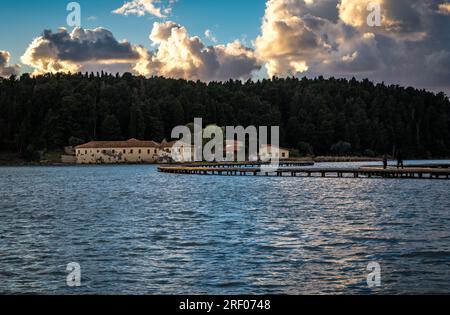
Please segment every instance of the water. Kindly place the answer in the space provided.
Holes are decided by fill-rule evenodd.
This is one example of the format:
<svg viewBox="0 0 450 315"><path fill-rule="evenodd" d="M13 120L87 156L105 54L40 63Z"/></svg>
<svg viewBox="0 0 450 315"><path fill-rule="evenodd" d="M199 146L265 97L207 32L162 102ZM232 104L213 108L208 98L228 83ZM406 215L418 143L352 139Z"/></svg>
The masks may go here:
<svg viewBox="0 0 450 315"><path fill-rule="evenodd" d="M218 177L159 174L154 166L86 166L82 167L0 167L0 293L79 294L406 294L431 293L450 293L450 181L413 180L234 177ZM66 285L66 267L71 261L81 264L82 279L81 288L71 288ZM371 261L381 265L381 287L368 288L366 280L369 273L366 269ZM346 163L339 166L367 165L371 163Z"/></svg>

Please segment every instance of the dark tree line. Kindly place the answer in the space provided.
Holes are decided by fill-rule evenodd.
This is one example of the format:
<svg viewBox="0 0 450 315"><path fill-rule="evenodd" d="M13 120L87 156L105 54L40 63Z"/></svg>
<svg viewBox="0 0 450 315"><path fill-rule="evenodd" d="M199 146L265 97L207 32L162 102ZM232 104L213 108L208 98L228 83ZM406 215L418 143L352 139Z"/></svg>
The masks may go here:
<svg viewBox="0 0 450 315"><path fill-rule="evenodd" d="M281 144L305 154L325 155L330 154L379 155L392 152L400 147L406 157L450 157L450 102L443 93L437 94L411 88L374 84L367 80L362 81L341 79L297 79L293 78L243 82L236 81L204 83L155 77L148 79L127 74L122 75L96 74L69 75L61 74L32 77L25 73L19 78L0 79L0 146L3 151L17 151L24 155L31 150L53 150L91 140L105 140L135 138L159 141L170 136L173 126L190 124L196 116L203 118L204 124L256 126L280 125Z"/></svg>

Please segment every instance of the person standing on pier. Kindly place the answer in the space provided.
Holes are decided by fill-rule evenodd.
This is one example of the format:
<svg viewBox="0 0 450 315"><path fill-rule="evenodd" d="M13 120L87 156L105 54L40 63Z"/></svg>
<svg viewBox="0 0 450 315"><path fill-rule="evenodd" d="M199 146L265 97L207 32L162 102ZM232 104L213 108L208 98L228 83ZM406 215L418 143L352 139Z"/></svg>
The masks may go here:
<svg viewBox="0 0 450 315"><path fill-rule="evenodd" d="M401 150L398 150L397 153L397 169L404 169L404 160L403 155Z"/></svg>
<svg viewBox="0 0 450 315"><path fill-rule="evenodd" d="M386 153L383 157L383 169L384 169L386 170L388 166L388 159Z"/></svg>

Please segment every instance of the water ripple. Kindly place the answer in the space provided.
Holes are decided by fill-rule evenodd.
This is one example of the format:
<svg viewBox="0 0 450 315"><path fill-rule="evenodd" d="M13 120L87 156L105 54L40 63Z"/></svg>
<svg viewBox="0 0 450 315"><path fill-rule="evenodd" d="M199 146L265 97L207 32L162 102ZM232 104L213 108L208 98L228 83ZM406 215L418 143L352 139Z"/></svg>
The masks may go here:
<svg viewBox="0 0 450 315"><path fill-rule="evenodd" d="M155 167L139 166L93 167L14 167L0 168L0 293L36 293L59 294L87 293L100 294L329 294L355 293L359 294L450 293L450 185L445 181L333 179L309 178L265 178L182 176L157 173ZM368 289L366 282L368 262L378 262L382 267L382 288ZM82 268L82 286L76 289L70 288L65 283L67 275L66 267L69 262L78 262Z"/></svg>

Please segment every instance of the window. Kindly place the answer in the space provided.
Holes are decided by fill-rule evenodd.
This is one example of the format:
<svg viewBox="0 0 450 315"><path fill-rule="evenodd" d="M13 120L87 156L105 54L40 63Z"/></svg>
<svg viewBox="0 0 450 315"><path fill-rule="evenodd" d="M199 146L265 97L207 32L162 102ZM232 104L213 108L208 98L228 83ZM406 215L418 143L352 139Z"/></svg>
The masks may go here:
<svg viewBox="0 0 450 315"><path fill-rule="evenodd" d="M112 150L112 153L115 154L116 153L115 150Z"/></svg>
<svg viewBox="0 0 450 315"><path fill-rule="evenodd" d="M85 150L85 154L88 154L88 150Z"/></svg>
<svg viewBox="0 0 450 315"><path fill-rule="evenodd" d="M283 159L284 158L286 157L286 153L283 152L282 155Z"/></svg>
<svg viewBox="0 0 450 315"><path fill-rule="evenodd" d="M126 150L124 148L123 153L124 154L126 154Z"/></svg>
<svg viewBox="0 0 450 315"><path fill-rule="evenodd" d="M150 154L150 149L148 149L147 154L150 155L151 153Z"/></svg>
<svg viewBox="0 0 450 315"><path fill-rule="evenodd" d="M133 150L131 148L130 153L131 154L133 154Z"/></svg>
<svg viewBox="0 0 450 315"><path fill-rule="evenodd" d="M157 149L156 150L155 148L154 153L157 154Z"/></svg>
<svg viewBox="0 0 450 315"><path fill-rule="evenodd" d="M142 150L140 148L138 152L140 155L142 152Z"/></svg>

